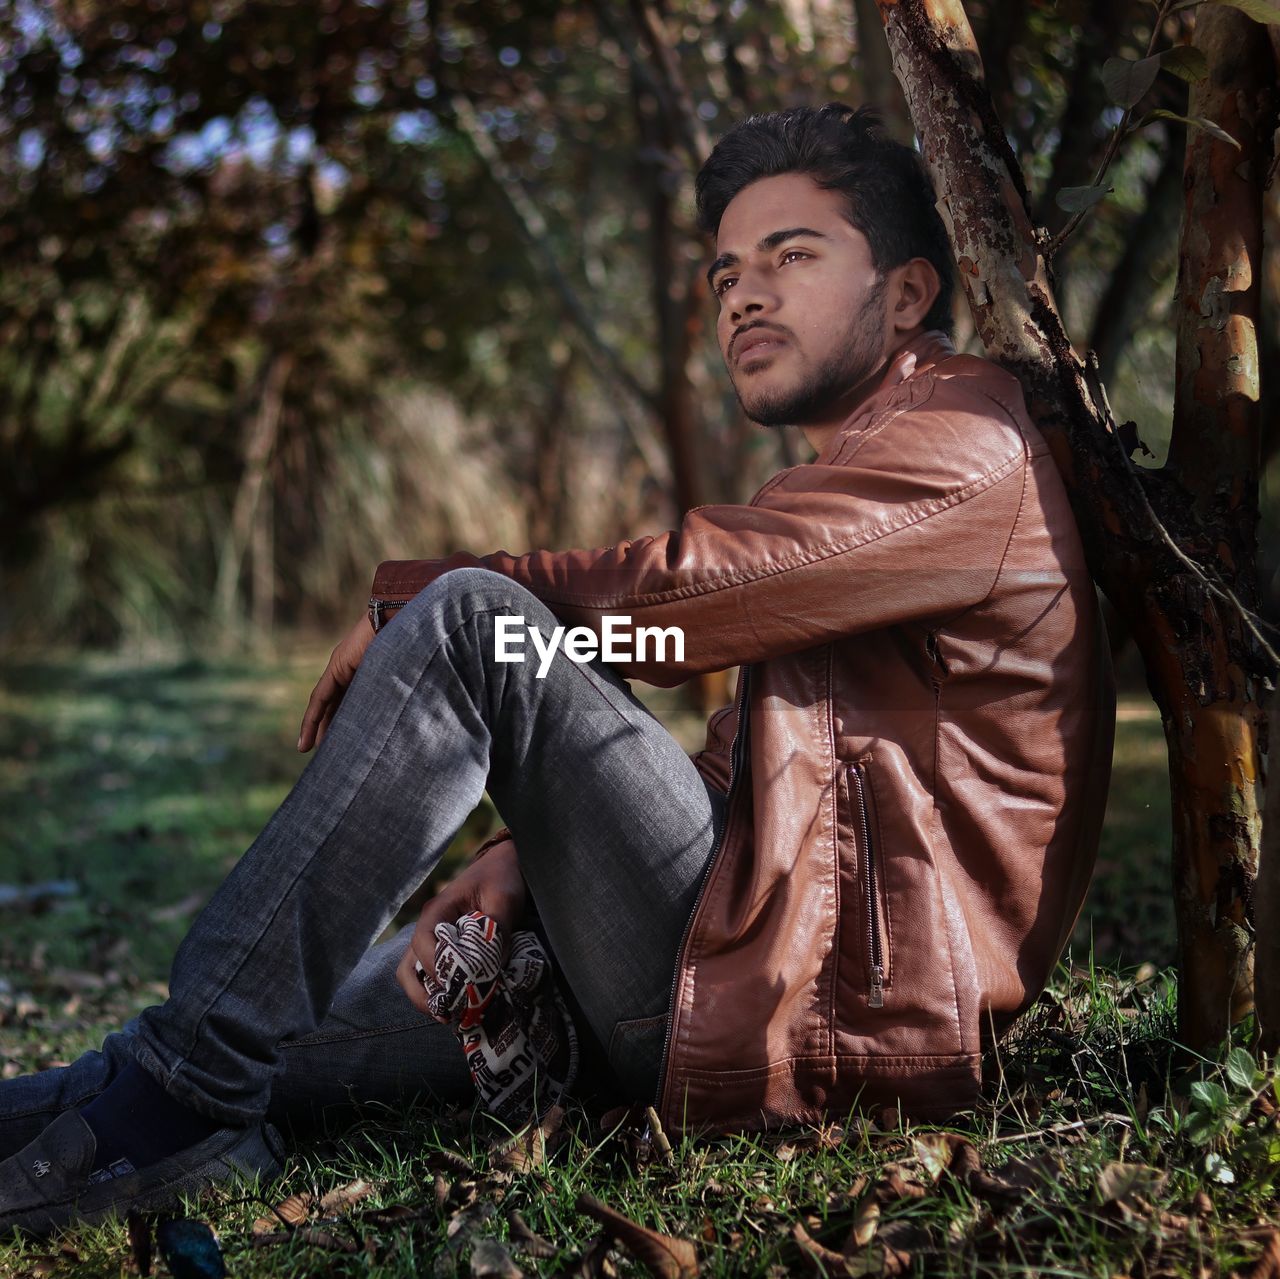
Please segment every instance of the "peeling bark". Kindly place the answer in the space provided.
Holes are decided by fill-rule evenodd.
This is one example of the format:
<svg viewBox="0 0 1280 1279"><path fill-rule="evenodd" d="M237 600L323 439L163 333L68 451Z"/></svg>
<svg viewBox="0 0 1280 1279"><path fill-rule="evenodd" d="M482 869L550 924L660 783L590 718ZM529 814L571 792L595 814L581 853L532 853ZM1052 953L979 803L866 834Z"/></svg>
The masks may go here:
<svg viewBox="0 0 1280 1279"><path fill-rule="evenodd" d="M1257 609L1256 538L1261 418L1257 335L1262 254L1262 185L1270 159L1272 57L1265 29L1231 7L1206 5L1198 12L1193 44L1205 53L1211 74L1191 90L1188 114L1213 120L1241 144L1239 150L1201 130L1188 133L1184 172L1185 206L1179 250L1177 361L1173 428L1167 471L1192 501L1199 525L1184 548L1214 569L1245 606ZM1242 638L1228 617L1205 609L1203 629L1164 637L1164 648L1181 655L1181 672L1169 670L1160 702L1168 744L1174 809L1174 871L1181 961L1184 969L1204 972L1203 984L1194 993L1203 1006L1187 1009L1181 1019L1191 1033L1216 1026L1215 1007L1229 1006L1233 1020L1248 1010L1252 991L1252 895L1261 829L1259 786L1265 728L1262 681L1241 667Z"/></svg>
<svg viewBox="0 0 1280 1279"><path fill-rule="evenodd" d="M1252 551L1238 507L1180 483L1177 467L1158 472L1137 469L1111 413L1096 367L1077 356L1060 318L1044 253L1048 237L1033 224L1022 177L982 80L981 61L961 0L877 0L891 52L951 236L970 311L988 354L1021 379L1031 415L1046 436L1068 487L1092 571L1136 638L1164 721L1175 789L1174 853L1179 876L1180 1038L1197 1049L1219 1043L1232 1020L1250 1007L1249 940L1257 850L1256 793L1259 748L1255 690L1274 667L1230 591L1251 581ZM1215 41L1205 47L1219 81L1230 78L1235 110L1255 123L1241 156L1222 142L1236 166L1246 163L1240 200L1259 203L1272 115L1271 80L1244 51L1267 38L1264 29L1241 18L1254 31L1238 32L1229 51ZM1211 349L1235 379L1242 332L1239 291L1225 280L1207 299L1229 336ZM1220 434L1206 428L1200 447L1215 449L1227 433L1236 449L1237 427ZM1206 366L1196 394L1216 394L1220 383ZM1214 176L1225 179L1222 160L1210 152ZM1218 254L1221 229L1205 236ZM1206 99L1200 114L1226 109ZM1207 458L1203 464L1222 480L1224 471ZM1246 482L1227 485L1239 500ZM1231 245L1232 262L1248 248ZM1204 481L1216 496L1221 484Z"/></svg>

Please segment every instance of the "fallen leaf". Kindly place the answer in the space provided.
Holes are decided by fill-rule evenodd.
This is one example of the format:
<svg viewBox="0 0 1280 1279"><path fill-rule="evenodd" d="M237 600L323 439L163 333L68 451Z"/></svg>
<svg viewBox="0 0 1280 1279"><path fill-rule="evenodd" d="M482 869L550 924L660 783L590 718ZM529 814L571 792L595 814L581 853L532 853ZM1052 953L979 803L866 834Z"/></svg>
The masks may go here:
<svg viewBox="0 0 1280 1279"><path fill-rule="evenodd" d="M548 1157L568 1140L569 1135L563 1128L566 1111L558 1105L553 1105L540 1122L528 1125L514 1136L500 1140L490 1150L491 1163L516 1173L524 1173L544 1166Z"/></svg>
<svg viewBox="0 0 1280 1279"><path fill-rule="evenodd" d="M956 1133L930 1133L916 1138L915 1145L917 1157L928 1172L936 1177L946 1172L963 1185L976 1197L987 1200L1004 1201L1017 1199L1044 1181L1044 1174L1031 1162L1012 1160L995 1171L985 1169L975 1145L966 1137Z"/></svg>
<svg viewBox="0 0 1280 1279"><path fill-rule="evenodd" d="M890 1203L904 1199L915 1199L924 1197L927 1192L925 1186L904 1174L904 1170L894 1164L886 1164L882 1170L882 1174L875 1187L875 1196L883 1204Z"/></svg>
<svg viewBox="0 0 1280 1279"><path fill-rule="evenodd" d="M496 1239L487 1237L476 1240L473 1246L470 1261L470 1269L473 1279L523 1279L523 1272L513 1259L505 1246Z"/></svg>
<svg viewBox="0 0 1280 1279"><path fill-rule="evenodd" d="M812 1237L802 1223L797 1222L792 1225L792 1235L803 1253L814 1265L814 1269L822 1276L847 1274L846 1259L843 1254L827 1247Z"/></svg>
<svg viewBox="0 0 1280 1279"><path fill-rule="evenodd" d="M959 1134L944 1132L931 1132L917 1135L913 1143L915 1155L932 1180L936 1182L951 1166L957 1146L962 1143L969 1144Z"/></svg>
<svg viewBox="0 0 1280 1279"><path fill-rule="evenodd" d="M353 1254L359 1251L359 1245L352 1239L340 1236L318 1227L306 1227L293 1233L292 1238L303 1243L331 1251Z"/></svg>
<svg viewBox="0 0 1280 1279"><path fill-rule="evenodd" d="M507 1214L510 1236L520 1249L535 1258L546 1258L556 1255L558 1249L547 1240L532 1230L519 1212L513 1209Z"/></svg>
<svg viewBox="0 0 1280 1279"><path fill-rule="evenodd" d="M1280 1233L1273 1231L1268 1238L1264 1251L1256 1263L1247 1274L1246 1279L1280 1279Z"/></svg>
<svg viewBox="0 0 1280 1279"><path fill-rule="evenodd" d="M279 1230L270 1232L252 1233L249 1242L250 1246L256 1249L265 1249L295 1240L295 1232Z"/></svg>
<svg viewBox="0 0 1280 1279"><path fill-rule="evenodd" d="M374 1193L375 1187L362 1179L357 1179L329 1192L320 1199L318 1206L320 1215L325 1216L339 1215L347 1211L356 1203Z"/></svg>
<svg viewBox="0 0 1280 1279"><path fill-rule="evenodd" d="M471 1240L472 1236L486 1224L496 1213L496 1206L488 1200L471 1204L455 1212L447 1225L445 1235L445 1247L438 1253L434 1263L433 1274L437 1276L452 1276L456 1273L458 1256Z"/></svg>
<svg viewBox="0 0 1280 1279"><path fill-rule="evenodd" d="M475 1169L471 1161L456 1151L445 1149L427 1151L427 1161L429 1166L436 1167L442 1167L447 1171L457 1175L470 1176L475 1174Z"/></svg>
<svg viewBox="0 0 1280 1279"><path fill-rule="evenodd" d="M856 1214L848 1237L843 1248L843 1252L847 1257L854 1248L863 1248L870 1244L875 1236L880 1220L880 1204L871 1196Z"/></svg>
<svg viewBox="0 0 1280 1279"><path fill-rule="evenodd" d="M698 1274L697 1254L694 1244L688 1240L675 1238L641 1226L584 1191L578 1197L575 1205L580 1212L598 1221L613 1238L636 1257L650 1273L662 1279L687 1279Z"/></svg>
<svg viewBox="0 0 1280 1279"><path fill-rule="evenodd" d="M300 1226L308 1220L311 1208L315 1201L313 1195L304 1192L290 1196L272 1208L272 1215L260 1217L253 1224L251 1233L258 1234L275 1232L282 1225L293 1228Z"/></svg>
<svg viewBox="0 0 1280 1279"><path fill-rule="evenodd" d="M398 1203L384 1208L367 1209L357 1215L360 1221L375 1225L393 1225L403 1222L420 1220L429 1214L424 1207L414 1207Z"/></svg>
<svg viewBox="0 0 1280 1279"><path fill-rule="evenodd" d="M580 1258L570 1264L569 1268L557 1272L558 1279L613 1279L617 1272L608 1255L612 1242L608 1233L601 1233L594 1238Z"/></svg>
<svg viewBox="0 0 1280 1279"><path fill-rule="evenodd" d="M1163 1184L1164 1176L1156 1169L1146 1165L1112 1162L1107 1165L1099 1175L1096 1189L1099 1201L1104 1204L1113 1203L1131 1207L1138 1198L1144 1199L1152 1194Z"/></svg>

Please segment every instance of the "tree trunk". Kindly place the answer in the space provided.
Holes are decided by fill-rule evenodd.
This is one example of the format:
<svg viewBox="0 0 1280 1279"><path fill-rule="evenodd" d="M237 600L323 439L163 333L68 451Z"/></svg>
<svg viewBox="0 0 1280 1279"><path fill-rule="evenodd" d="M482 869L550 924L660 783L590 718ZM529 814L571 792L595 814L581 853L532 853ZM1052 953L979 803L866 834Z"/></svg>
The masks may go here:
<svg viewBox="0 0 1280 1279"><path fill-rule="evenodd" d="M1086 364L1076 355L1057 310L1042 250L1047 240L1033 225L1022 175L982 80L981 61L960 0L878 0L891 52L951 236L974 323L988 353L1022 380L1030 414L1044 432L1068 487L1092 571L1136 637L1168 733L1175 794L1174 861L1185 877L1177 892L1181 964L1180 1037L1194 1048L1213 1047L1249 1001L1242 958L1256 850L1257 721L1244 712L1257 680L1275 670L1274 657L1230 589L1253 571L1238 504L1244 500L1242 481L1209 508L1178 481L1177 470L1145 471L1130 462L1131 447L1114 421L1094 361ZM1244 152L1213 161L1215 175L1240 165L1241 203L1259 202L1270 111L1264 100L1271 81L1243 51L1267 36L1256 26L1230 51L1214 42L1207 47L1214 84L1228 79L1253 122ZM1195 395L1237 394L1238 360L1230 356L1203 371ZM1202 228L1205 262L1218 260L1221 221ZM1228 542L1234 561L1224 581L1218 548ZM1205 447L1238 446L1220 432L1205 439ZM1232 295L1214 313L1229 318L1239 299ZM1223 375L1232 379L1232 388L1214 391ZM1220 476L1218 464L1205 458L1203 466ZM1247 432L1245 414L1232 419Z"/></svg>
<svg viewBox="0 0 1280 1279"><path fill-rule="evenodd" d="M246 433L242 476L235 498L219 561L214 594L217 621L228 635L236 619L236 597L243 560L253 535L256 515L267 472L268 462L275 447L285 388L293 365L293 355L283 352L278 352L269 358L259 401Z"/></svg>
<svg viewBox="0 0 1280 1279"><path fill-rule="evenodd" d="M1257 928L1257 943L1255 955L1256 1000L1261 1046L1272 1055L1280 1051L1280 770L1272 754L1265 786L1265 803L1255 901ZM1269 722L1272 732L1275 727L1278 698L1274 690L1270 697Z"/></svg>
<svg viewBox="0 0 1280 1279"><path fill-rule="evenodd" d="M1167 471L1191 500L1205 536L1184 548L1208 564L1246 607L1257 609L1256 571L1260 430L1257 328L1262 260L1262 186L1270 159L1272 57L1265 29L1231 6L1202 5L1192 43L1206 54L1210 75L1191 89L1188 115L1212 120L1240 143L1239 150L1204 130L1189 131L1183 180L1186 200L1179 251L1177 359L1174 417ZM1202 629L1163 639L1183 651L1183 679L1170 669L1159 697L1169 747L1174 819L1173 847L1181 971L1198 976L1180 1002L1180 1026L1185 1042L1203 1043L1220 1034L1224 1015L1234 1021L1250 1009L1252 997L1252 890L1258 859L1263 736L1262 680L1237 664L1242 638L1232 620L1209 609Z"/></svg>

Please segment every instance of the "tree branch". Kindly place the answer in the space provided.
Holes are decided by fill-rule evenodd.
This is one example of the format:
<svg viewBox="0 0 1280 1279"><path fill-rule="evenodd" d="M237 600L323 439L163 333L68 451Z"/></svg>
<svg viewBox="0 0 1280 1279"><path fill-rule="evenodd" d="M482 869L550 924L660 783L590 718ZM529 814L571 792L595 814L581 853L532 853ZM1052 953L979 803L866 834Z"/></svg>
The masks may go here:
<svg viewBox="0 0 1280 1279"><path fill-rule="evenodd" d="M460 132L471 144L507 205L534 254L541 272L551 285L567 314L594 357L601 361L611 376L652 412L658 412L657 397L642 385L625 365L617 351L601 338L597 321L591 316L562 270L551 246L549 230L544 218L519 178L506 163L492 139L482 126L471 102L460 94L453 94L450 100L453 115Z"/></svg>

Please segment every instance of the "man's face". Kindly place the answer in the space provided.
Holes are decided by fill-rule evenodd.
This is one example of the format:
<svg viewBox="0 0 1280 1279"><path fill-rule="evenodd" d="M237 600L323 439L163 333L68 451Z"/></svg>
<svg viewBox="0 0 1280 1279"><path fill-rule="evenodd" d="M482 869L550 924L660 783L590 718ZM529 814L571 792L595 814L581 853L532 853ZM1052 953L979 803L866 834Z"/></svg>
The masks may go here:
<svg viewBox="0 0 1280 1279"><path fill-rule="evenodd" d="M886 312L886 280L875 270L867 238L844 218L845 196L819 187L808 175L786 174L758 180L745 188L726 206L717 235L717 257L708 276L720 303L718 340L733 386L748 418L765 425L818 425L842 418L854 407L860 386L890 355L895 332Z"/></svg>

